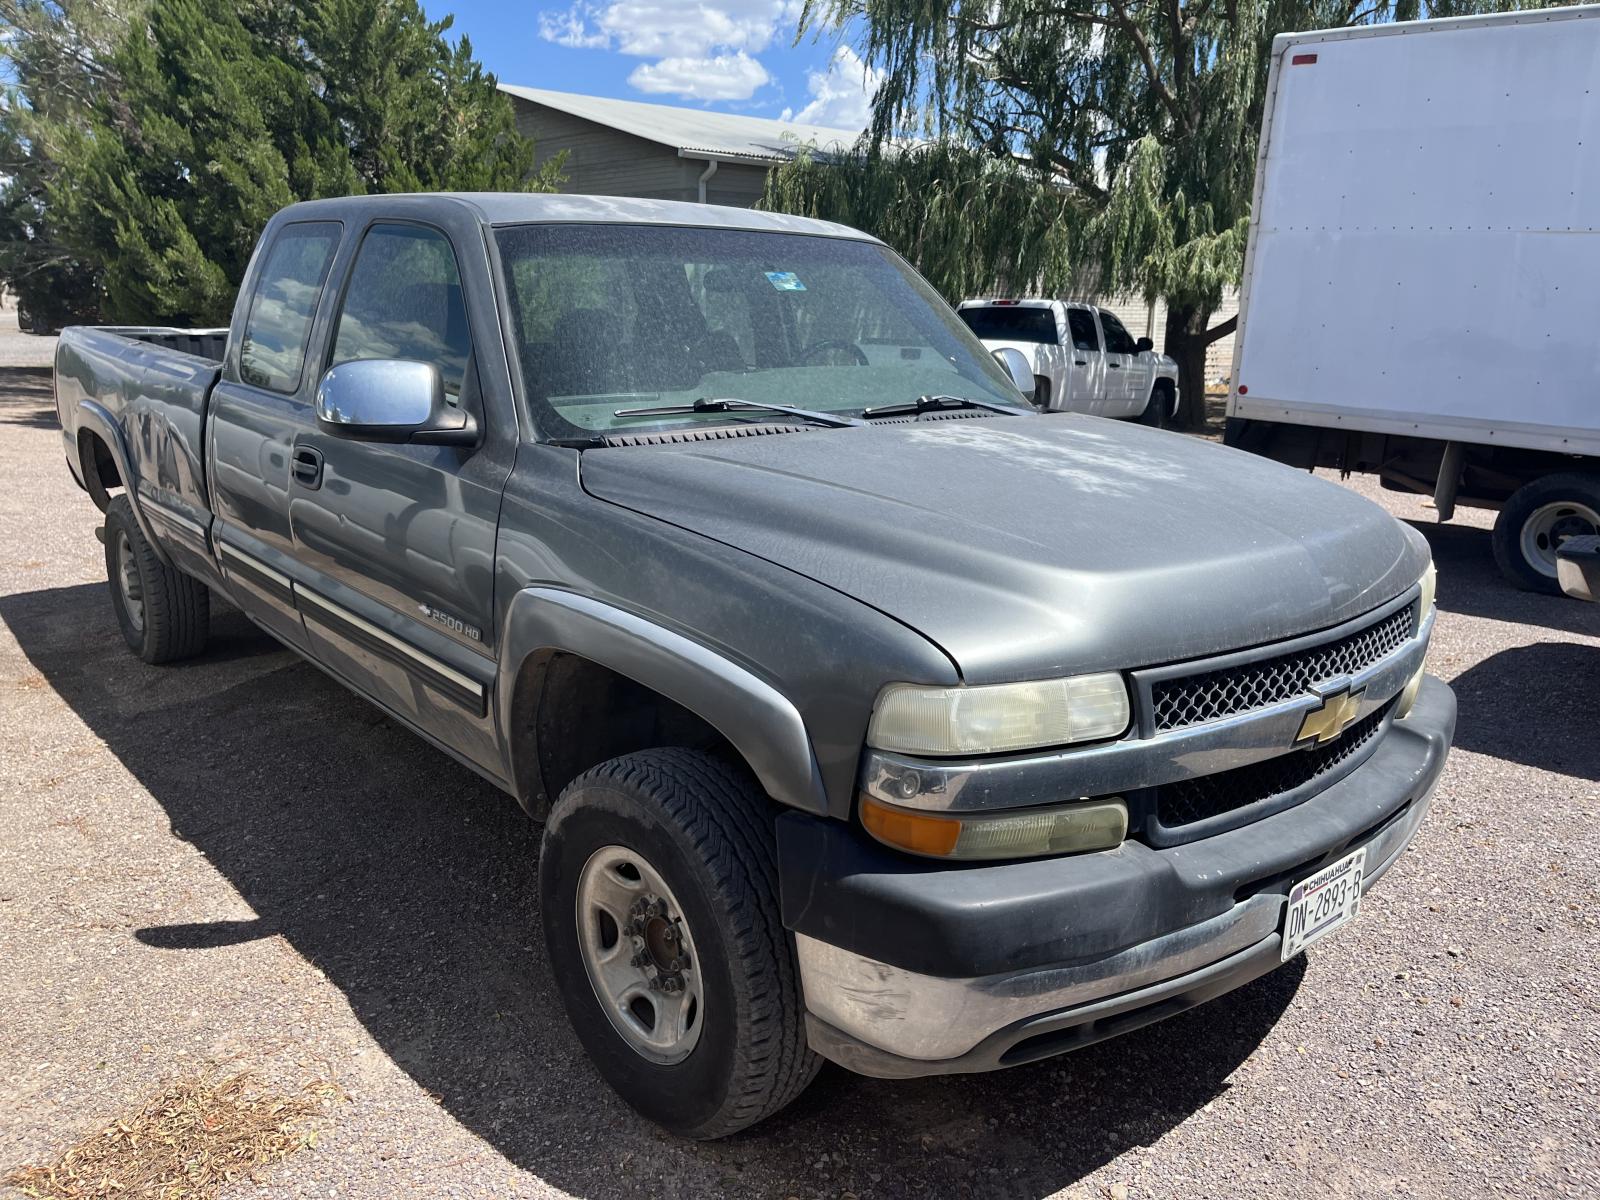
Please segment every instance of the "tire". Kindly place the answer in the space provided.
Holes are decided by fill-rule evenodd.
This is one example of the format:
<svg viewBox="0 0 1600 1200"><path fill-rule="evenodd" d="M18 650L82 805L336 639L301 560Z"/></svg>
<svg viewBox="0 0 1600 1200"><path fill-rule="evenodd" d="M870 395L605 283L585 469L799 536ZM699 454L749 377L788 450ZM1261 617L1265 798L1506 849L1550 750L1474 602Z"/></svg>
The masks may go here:
<svg viewBox="0 0 1600 1200"><path fill-rule="evenodd" d="M1513 494L1497 516L1490 541L1497 566L1506 579L1523 590L1555 595L1561 594L1555 566L1555 550L1566 537L1586 533L1600 533L1600 476L1574 472L1547 475L1525 484Z"/></svg>
<svg viewBox="0 0 1600 1200"><path fill-rule="evenodd" d="M141 531L126 495L112 497L105 519L105 557L113 608L128 647L146 663L159 664L192 657L204 651L209 629L209 589L198 580L162 563Z"/></svg>
<svg viewBox="0 0 1600 1200"><path fill-rule="evenodd" d="M1143 411L1137 419L1138 423L1155 428L1167 428L1172 422L1173 415L1172 408L1173 393L1169 384L1162 380L1157 380L1153 386L1151 394Z"/></svg>
<svg viewBox="0 0 1600 1200"><path fill-rule="evenodd" d="M1033 397L1034 406L1042 412L1050 411L1051 395L1051 381L1047 376L1034 375L1035 389Z"/></svg>
<svg viewBox="0 0 1600 1200"><path fill-rule="evenodd" d="M794 1100L813 1079L821 1060L807 1047L799 982L791 940L780 919L770 802L745 772L701 752L666 747L630 754L594 767L565 788L550 815L542 841L539 868L542 921L554 973L571 1025L602 1077L637 1112L674 1134L699 1139L725 1137L770 1116ZM653 973L662 987L676 979L674 994L653 990L606 1007L601 994L625 998L638 979L615 988L609 980ZM673 929L674 958L664 963L655 948L661 939L629 917L643 903L643 915ZM688 990L700 1000L693 1021L673 1021L670 1007ZM626 956L601 966L609 944ZM648 1027L637 1005L642 999L650 1011ZM603 914L623 908L623 922ZM674 1041L670 1033L680 1027L689 1031Z"/></svg>

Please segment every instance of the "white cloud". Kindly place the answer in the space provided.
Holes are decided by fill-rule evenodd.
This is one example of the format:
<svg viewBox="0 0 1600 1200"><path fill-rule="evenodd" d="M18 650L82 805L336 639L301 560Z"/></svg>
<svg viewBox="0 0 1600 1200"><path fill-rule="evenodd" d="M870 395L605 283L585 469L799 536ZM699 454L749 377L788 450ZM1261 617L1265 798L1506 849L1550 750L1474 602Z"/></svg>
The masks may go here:
<svg viewBox="0 0 1600 1200"><path fill-rule="evenodd" d="M849 46L840 46L835 51L825 71L808 71L807 90L811 101L798 110L784 109L782 119L801 123L857 130L864 129L870 118L870 100L882 80L882 73L867 65Z"/></svg>
<svg viewBox="0 0 1600 1200"><path fill-rule="evenodd" d="M788 36L798 21L802 0L576 0L564 11L543 11L537 20L541 38L571 48L606 48L627 55L656 61L639 65L629 77L630 84L640 91L706 100L744 100L772 79L756 57L779 36Z"/></svg>
<svg viewBox="0 0 1600 1200"><path fill-rule="evenodd" d="M569 48L603 48L610 44L610 37L606 32L591 27L590 23L595 11L591 5L576 4L564 13L542 12L538 20L540 36L544 39Z"/></svg>
<svg viewBox="0 0 1600 1200"><path fill-rule="evenodd" d="M629 84L639 91L655 94L669 94L703 100L745 100L771 79L764 67L741 50L735 53L704 57L674 56L638 65L628 77Z"/></svg>
<svg viewBox="0 0 1600 1200"><path fill-rule="evenodd" d="M564 12L541 12L539 19L540 36L564 46L610 47L624 54L641 57L704 57L714 50L759 53L770 44L780 23L792 25L799 17L800 0L611 0L605 3L579 0Z"/></svg>

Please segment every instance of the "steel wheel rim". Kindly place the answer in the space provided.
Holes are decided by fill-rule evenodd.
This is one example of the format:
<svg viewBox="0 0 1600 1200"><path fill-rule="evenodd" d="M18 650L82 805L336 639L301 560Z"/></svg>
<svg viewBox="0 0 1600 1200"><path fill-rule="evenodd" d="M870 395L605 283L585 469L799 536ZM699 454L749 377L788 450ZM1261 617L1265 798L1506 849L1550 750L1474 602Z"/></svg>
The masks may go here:
<svg viewBox="0 0 1600 1200"><path fill-rule="evenodd" d="M131 542L126 532L119 532L116 544L117 581L124 609L130 624L137 631L142 631L144 626L144 606L142 584L138 573Z"/></svg>
<svg viewBox="0 0 1600 1200"><path fill-rule="evenodd" d="M1568 501L1561 501L1544 505L1531 513L1522 526L1520 541L1523 558L1546 577L1557 577L1557 549L1568 537L1586 534L1600 534L1600 514L1586 504Z"/></svg>
<svg viewBox="0 0 1600 1200"><path fill-rule="evenodd" d="M638 852L613 844L596 850L582 867L577 884L576 920L580 954L596 997L618 1034L642 1057L661 1064L679 1063L695 1049L705 1020L699 957L680 904L657 870Z"/></svg>

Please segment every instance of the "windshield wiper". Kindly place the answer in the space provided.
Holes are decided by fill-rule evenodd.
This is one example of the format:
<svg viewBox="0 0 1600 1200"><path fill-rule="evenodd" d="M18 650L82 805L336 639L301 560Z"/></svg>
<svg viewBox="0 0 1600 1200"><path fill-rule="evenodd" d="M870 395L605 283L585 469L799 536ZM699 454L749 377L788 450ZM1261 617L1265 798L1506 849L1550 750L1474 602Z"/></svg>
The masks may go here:
<svg viewBox="0 0 1600 1200"><path fill-rule="evenodd" d="M661 416L700 413L755 411L774 412L833 427L850 427L865 424L860 418L847 417L780 404L775 404L736 398L701 398L688 405L673 405L615 410L614 417Z"/></svg>
<svg viewBox="0 0 1600 1200"><path fill-rule="evenodd" d="M861 414L863 418L920 414L953 409L974 408L1014 415L1033 413L1032 409L979 399L946 395L922 395L913 402L866 408Z"/></svg>

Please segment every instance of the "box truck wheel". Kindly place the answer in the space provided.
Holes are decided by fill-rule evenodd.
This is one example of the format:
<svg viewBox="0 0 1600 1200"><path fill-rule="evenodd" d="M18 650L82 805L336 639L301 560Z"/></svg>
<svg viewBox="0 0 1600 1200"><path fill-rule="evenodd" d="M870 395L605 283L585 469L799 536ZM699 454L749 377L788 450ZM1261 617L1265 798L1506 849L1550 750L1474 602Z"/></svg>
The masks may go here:
<svg viewBox="0 0 1600 1200"><path fill-rule="evenodd" d="M1557 549L1568 537L1600 533L1600 476L1575 472L1549 475L1531 481L1513 493L1498 516L1493 529L1492 546L1496 562L1503 575L1521 589L1558 595L1561 591L1557 577Z"/></svg>
<svg viewBox="0 0 1600 1200"><path fill-rule="evenodd" d="M538 864L542 920L552 967L571 1024L602 1077L635 1110L675 1134L704 1139L726 1136L769 1116L799 1096L821 1063L808 1046L793 941L780 920L771 804L748 774L710 755L689 749L661 748L624 755L585 772L562 792L546 826Z"/></svg>

